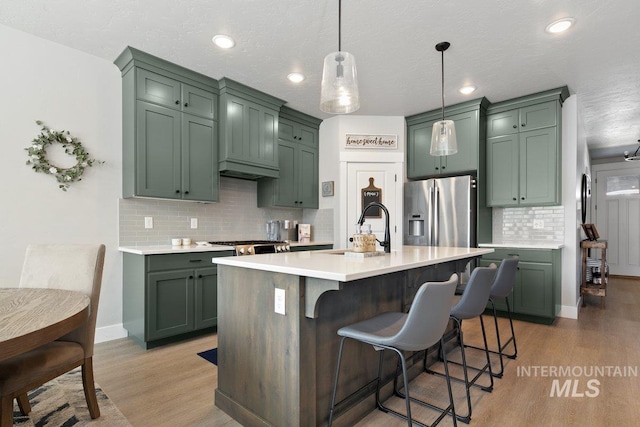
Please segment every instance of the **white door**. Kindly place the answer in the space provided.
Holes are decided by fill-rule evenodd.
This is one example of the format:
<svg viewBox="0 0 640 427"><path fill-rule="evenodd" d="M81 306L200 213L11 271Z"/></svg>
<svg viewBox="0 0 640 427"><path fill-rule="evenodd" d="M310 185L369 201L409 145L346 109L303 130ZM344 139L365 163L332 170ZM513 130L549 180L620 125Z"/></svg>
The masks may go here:
<svg viewBox="0 0 640 427"><path fill-rule="evenodd" d="M397 225L402 216L402 196L398 197L397 190L399 184L402 189L398 169L398 163L358 163L350 162L347 166L347 224L346 247L351 248L353 244L347 240L356 233L356 224L364 208L362 191L369 187L372 183L374 187L381 189L381 202L388 210L390 214L391 251L398 249L402 243L398 233ZM369 210L365 219L365 224L371 224L372 231L380 241L384 241L385 219L385 214L380 210L379 218L367 217L374 210ZM377 243L377 250L382 250L381 246Z"/></svg>
<svg viewBox="0 0 640 427"><path fill-rule="evenodd" d="M636 170L604 170L596 172L596 192L595 223L601 240L608 240L607 259L610 274L632 276L640 276L640 173Z"/></svg>

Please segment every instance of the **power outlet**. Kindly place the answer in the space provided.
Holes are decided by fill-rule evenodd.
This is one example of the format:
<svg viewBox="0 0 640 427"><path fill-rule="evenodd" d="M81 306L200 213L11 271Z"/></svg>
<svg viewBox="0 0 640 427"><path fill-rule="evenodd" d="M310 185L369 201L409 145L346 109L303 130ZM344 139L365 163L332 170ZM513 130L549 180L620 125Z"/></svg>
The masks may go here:
<svg viewBox="0 0 640 427"><path fill-rule="evenodd" d="M275 313L285 315L285 289L275 288Z"/></svg>
<svg viewBox="0 0 640 427"><path fill-rule="evenodd" d="M543 229L544 227L544 220L540 219L534 219L533 222L533 228L536 229Z"/></svg>
<svg viewBox="0 0 640 427"><path fill-rule="evenodd" d="M197 229L198 227L198 218L191 218L190 221L190 225L191 229Z"/></svg>
<svg viewBox="0 0 640 427"><path fill-rule="evenodd" d="M145 217L144 219L144 223L145 229L152 229L153 227L153 217Z"/></svg>

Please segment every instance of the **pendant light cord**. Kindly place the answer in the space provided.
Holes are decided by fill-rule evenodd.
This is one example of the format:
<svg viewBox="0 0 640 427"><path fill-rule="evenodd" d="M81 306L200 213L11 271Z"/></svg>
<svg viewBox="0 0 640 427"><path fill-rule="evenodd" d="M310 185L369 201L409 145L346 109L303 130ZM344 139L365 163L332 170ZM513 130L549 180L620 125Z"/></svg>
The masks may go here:
<svg viewBox="0 0 640 427"><path fill-rule="evenodd" d="M446 120L445 119L444 110L444 50L442 50L441 53L441 64L442 80L441 89L442 109L442 121Z"/></svg>
<svg viewBox="0 0 640 427"><path fill-rule="evenodd" d="M341 51L341 0L339 0L339 6L338 23L339 27L338 36L338 51Z"/></svg>

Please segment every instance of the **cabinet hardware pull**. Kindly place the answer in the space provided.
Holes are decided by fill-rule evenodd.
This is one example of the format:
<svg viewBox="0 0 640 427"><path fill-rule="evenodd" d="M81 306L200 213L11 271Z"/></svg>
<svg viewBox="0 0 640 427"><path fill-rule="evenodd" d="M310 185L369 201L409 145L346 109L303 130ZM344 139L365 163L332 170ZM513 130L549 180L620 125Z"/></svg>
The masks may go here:
<svg viewBox="0 0 640 427"><path fill-rule="evenodd" d="M180 190L176 190L176 194L179 194L180 192Z"/></svg>
<svg viewBox="0 0 640 427"><path fill-rule="evenodd" d="M190 274L189 279L193 279L194 277L195 276L191 275Z"/></svg>
<svg viewBox="0 0 640 427"><path fill-rule="evenodd" d="M175 103L177 105L181 104L180 103L180 100L176 100Z"/></svg>
<svg viewBox="0 0 640 427"><path fill-rule="evenodd" d="M188 103L184 103L184 107L188 107Z"/></svg>
<svg viewBox="0 0 640 427"><path fill-rule="evenodd" d="M515 130L517 127L517 125L514 124L513 127Z"/></svg>
<svg viewBox="0 0 640 427"><path fill-rule="evenodd" d="M198 277L200 280L203 276L202 275L198 275Z"/></svg>
<svg viewBox="0 0 640 427"><path fill-rule="evenodd" d="M435 166L435 170L438 170L440 168L436 167Z"/></svg>
<svg viewBox="0 0 640 427"><path fill-rule="evenodd" d="M185 190L185 194L189 194L189 193L188 189L186 192Z"/></svg>
<svg viewBox="0 0 640 427"><path fill-rule="evenodd" d="M191 259L193 260L189 260L189 262L194 263L198 263L203 261L200 259Z"/></svg>
<svg viewBox="0 0 640 427"><path fill-rule="evenodd" d="M514 197L513 200L514 201L516 201L518 199Z"/></svg>
<svg viewBox="0 0 640 427"><path fill-rule="evenodd" d="M443 171L446 167L447 166L442 166Z"/></svg>
<svg viewBox="0 0 640 427"><path fill-rule="evenodd" d="M521 200L525 200L525 197L521 197Z"/></svg>
<svg viewBox="0 0 640 427"><path fill-rule="evenodd" d="M527 125L524 123L522 123L521 126L524 127Z"/></svg>

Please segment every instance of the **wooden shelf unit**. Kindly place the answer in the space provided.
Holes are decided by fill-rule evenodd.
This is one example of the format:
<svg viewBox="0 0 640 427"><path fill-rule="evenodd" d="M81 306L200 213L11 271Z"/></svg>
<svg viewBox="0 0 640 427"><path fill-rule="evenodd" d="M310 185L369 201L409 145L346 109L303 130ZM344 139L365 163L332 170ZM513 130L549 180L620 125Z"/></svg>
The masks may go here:
<svg viewBox="0 0 640 427"><path fill-rule="evenodd" d="M606 269L606 260L607 240L599 241L583 240L580 244L582 251L582 279L580 291L582 299L582 307L586 306L585 295L592 295L602 297L600 302L601 308L605 308L605 302L606 290L608 282L608 272ZM601 283L593 283L593 274L592 277L592 281L587 281L587 269L591 267L587 265L587 260L592 249L601 251L600 258L600 271Z"/></svg>

